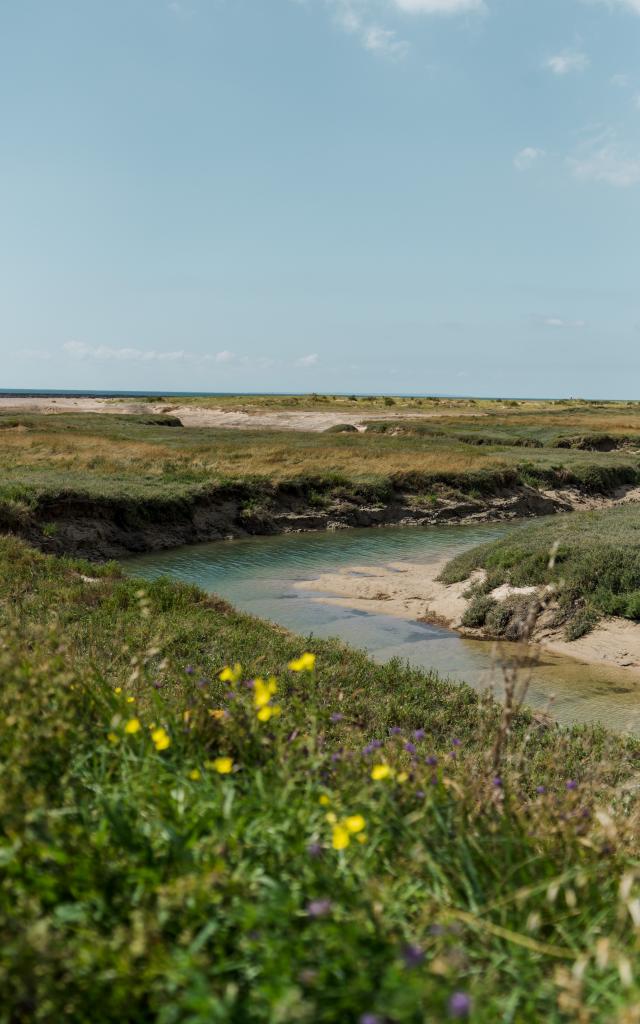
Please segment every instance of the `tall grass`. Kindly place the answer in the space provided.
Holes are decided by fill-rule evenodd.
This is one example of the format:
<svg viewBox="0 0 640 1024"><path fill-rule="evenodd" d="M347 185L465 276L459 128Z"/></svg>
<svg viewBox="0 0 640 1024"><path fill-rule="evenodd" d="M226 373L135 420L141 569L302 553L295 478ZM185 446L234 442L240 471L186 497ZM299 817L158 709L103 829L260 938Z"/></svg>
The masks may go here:
<svg viewBox="0 0 640 1024"><path fill-rule="evenodd" d="M477 1021L629 1021L640 1013L635 783L638 746L589 728L565 731L516 713L493 760L503 715L492 701L398 663L379 666L333 642L302 641L184 585L123 579L118 570L47 558L8 538L0 542L1 677L0 900L0 1020L5 1024L59 1020L107 1022L381 1022L405 1024L465 1017ZM318 657L299 661L305 647Z"/></svg>

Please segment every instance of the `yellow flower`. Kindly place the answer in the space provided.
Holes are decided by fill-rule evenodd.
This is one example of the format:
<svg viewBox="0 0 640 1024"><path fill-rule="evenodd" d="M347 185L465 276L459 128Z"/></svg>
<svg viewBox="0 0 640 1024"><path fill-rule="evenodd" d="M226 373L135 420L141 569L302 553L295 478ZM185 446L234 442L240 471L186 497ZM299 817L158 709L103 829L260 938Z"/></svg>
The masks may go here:
<svg viewBox="0 0 640 1024"><path fill-rule="evenodd" d="M364 844L367 842L368 838L366 834L367 833L361 832L356 835L356 839L360 844Z"/></svg>
<svg viewBox="0 0 640 1024"><path fill-rule="evenodd" d="M240 681L242 677L242 667L240 663L236 662L233 668L227 666L219 673L219 679L223 682L236 683Z"/></svg>
<svg viewBox="0 0 640 1024"><path fill-rule="evenodd" d="M209 709L209 715L216 720L220 720L224 718L226 713L223 709Z"/></svg>
<svg viewBox="0 0 640 1024"><path fill-rule="evenodd" d="M342 824L339 823L334 825L332 832L332 845L334 850L342 850L349 846L350 842L350 835L348 829Z"/></svg>
<svg viewBox="0 0 640 1024"><path fill-rule="evenodd" d="M198 769L194 769L189 772L189 777L192 781L196 781L200 779L201 775L200 771Z"/></svg>
<svg viewBox="0 0 640 1024"><path fill-rule="evenodd" d="M325 820L330 824L335 824L337 821L337 815L331 811L326 813Z"/></svg>
<svg viewBox="0 0 640 1024"><path fill-rule="evenodd" d="M366 826L366 821L362 815L357 814L346 818L344 821L344 825L351 834L362 833Z"/></svg>
<svg viewBox="0 0 640 1024"><path fill-rule="evenodd" d="M273 717L279 716L281 712L280 706L272 706L268 705L263 707L257 712L257 718L262 722L268 721Z"/></svg>
<svg viewBox="0 0 640 1024"><path fill-rule="evenodd" d="M122 687L119 686L114 689L114 694L118 695L121 694L122 690Z"/></svg>
<svg viewBox="0 0 640 1024"><path fill-rule="evenodd" d="M107 736L108 741L111 743L115 745L115 744L119 743L119 737L113 732L109 732Z"/></svg>
<svg viewBox="0 0 640 1024"><path fill-rule="evenodd" d="M141 726L139 719L133 718L126 723L124 731L128 734L135 734L140 730Z"/></svg>
<svg viewBox="0 0 640 1024"><path fill-rule="evenodd" d="M232 772L233 766L233 760L229 757L218 757L210 763L211 767L220 774L228 774Z"/></svg>
<svg viewBox="0 0 640 1024"><path fill-rule="evenodd" d="M254 684L254 704L257 709L263 708L268 704L272 697L277 691L277 685L275 677L271 676L267 682L260 677L255 679Z"/></svg>
<svg viewBox="0 0 640 1024"><path fill-rule="evenodd" d="M295 672L312 671L315 669L316 655L305 651L300 657L289 662L288 665L289 669Z"/></svg>
<svg viewBox="0 0 640 1024"><path fill-rule="evenodd" d="M403 783L407 781L409 777L408 773L405 771L403 771L397 774L396 778L397 782L402 784Z"/></svg>
<svg viewBox="0 0 640 1024"><path fill-rule="evenodd" d="M378 764L373 766L371 773L371 779L375 781L380 781L389 778L392 774L391 768L385 764Z"/></svg>
<svg viewBox="0 0 640 1024"><path fill-rule="evenodd" d="M319 798L319 804L322 806L329 806L331 802L329 797L325 794L322 794Z"/></svg>
<svg viewBox="0 0 640 1024"><path fill-rule="evenodd" d="M130 704L135 702L135 698L132 696L130 696L126 698L126 702Z"/></svg>
<svg viewBox="0 0 640 1024"><path fill-rule="evenodd" d="M156 729L152 732L151 737L157 751L161 751L166 749L170 746L171 742L170 738L165 729L160 727Z"/></svg>

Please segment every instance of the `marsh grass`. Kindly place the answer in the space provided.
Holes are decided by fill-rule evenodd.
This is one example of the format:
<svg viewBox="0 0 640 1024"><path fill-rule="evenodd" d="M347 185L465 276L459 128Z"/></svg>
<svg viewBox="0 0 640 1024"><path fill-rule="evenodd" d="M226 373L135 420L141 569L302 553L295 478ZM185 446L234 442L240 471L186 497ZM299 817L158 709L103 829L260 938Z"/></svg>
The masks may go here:
<svg viewBox="0 0 640 1024"><path fill-rule="evenodd" d="M101 496L141 498L187 496L228 481L255 482L255 490L281 483L310 480L320 481L324 489L367 486L377 493L402 489L410 493L431 492L437 483L466 494L526 483L536 486L579 486L588 490L603 491L638 480L640 459L631 451L596 452L552 447L557 431L546 428L541 418L535 428L512 428L514 412L499 437L491 420L479 420L473 425L474 439L468 444L469 417L463 417L464 435L459 424L444 429L439 420L437 429L421 424L418 432L394 436L392 431L338 434L197 428L169 428L149 421L155 417L79 414L1 416L0 421L12 424L0 432L0 498L33 501L38 495L70 492ZM539 434L541 447L529 447ZM572 423L568 433L576 434Z"/></svg>
<svg viewBox="0 0 640 1024"><path fill-rule="evenodd" d="M106 1022L353 1022L372 1019L399 1024L446 1020L460 1009L474 1021L626 1022L640 1019L636 787L638 746L595 729L561 730L512 707L507 724L499 704L395 661L382 667L334 642L301 640L188 586L123 578L119 569L42 556L11 537L0 541L1 678L0 897L0 1020L5 1024L59 1020ZM276 675L278 715L260 721L252 678ZM287 665L306 648L317 655L315 671L291 671ZM222 683L219 671L240 661L244 669ZM154 738L160 728L169 740L163 747Z"/></svg>
<svg viewBox="0 0 640 1024"><path fill-rule="evenodd" d="M588 631L605 615L622 616L636 621L640 620L640 508L636 503L616 508L559 516L550 521L530 525L504 539L468 551L449 562L440 577L447 584L468 579L476 569L485 569L487 576L482 588L485 593L504 583L515 586L552 585L556 592L561 620L566 623L568 638L574 639ZM468 617L478 625L484 625L492 614L491 599L478 594L468 609ZM549 553L553 548L555 555L550 565Z"/></svg>

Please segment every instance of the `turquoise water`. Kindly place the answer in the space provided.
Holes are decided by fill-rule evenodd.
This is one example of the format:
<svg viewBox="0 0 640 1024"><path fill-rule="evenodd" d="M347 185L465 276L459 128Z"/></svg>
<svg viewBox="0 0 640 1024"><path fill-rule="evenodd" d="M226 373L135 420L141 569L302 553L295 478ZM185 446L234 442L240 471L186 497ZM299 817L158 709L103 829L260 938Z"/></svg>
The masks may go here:
<svg viewBox="0 0 640 1024"><path fill-rule="evenodd" d="M441 627L324 603L319 595L299 585L344 566L378 566L396 562L428 563L498 537L520 526L505 523L450 527L361 529L223 541L157 552L126 560L126 570L149 579L163 575L194 584L209 592L215 592L244 611L275 622L305 636L336 637L382 661L397 657L484 690L489 686L501 693L501 664L514 656L515 645L468 641ZM526 702L535 707L546 708L553 697L551 711L560 722L602 722L611 728L640 734L640 682L621 669L589 666L541 651L537 663L530 649L526 652L530 682Z"/></svg>

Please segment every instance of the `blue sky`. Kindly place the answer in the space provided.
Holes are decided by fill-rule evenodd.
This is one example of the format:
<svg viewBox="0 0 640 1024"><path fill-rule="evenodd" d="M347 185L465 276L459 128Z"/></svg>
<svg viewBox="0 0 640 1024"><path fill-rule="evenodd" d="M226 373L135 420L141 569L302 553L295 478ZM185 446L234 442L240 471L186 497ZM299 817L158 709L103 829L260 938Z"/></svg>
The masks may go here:
<svg viewBox="0 0 640 1024"><path fill-rule="evenodd" d="M132 388L186 390L394 392L637 397L640 363L640 0L0 0L0 343L2 387Z"/></svg>

